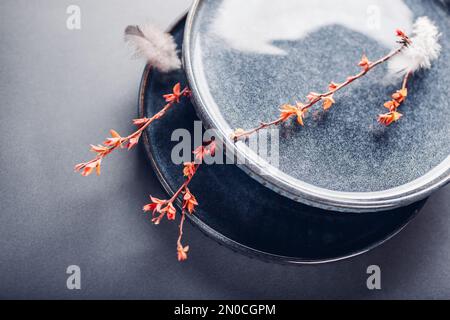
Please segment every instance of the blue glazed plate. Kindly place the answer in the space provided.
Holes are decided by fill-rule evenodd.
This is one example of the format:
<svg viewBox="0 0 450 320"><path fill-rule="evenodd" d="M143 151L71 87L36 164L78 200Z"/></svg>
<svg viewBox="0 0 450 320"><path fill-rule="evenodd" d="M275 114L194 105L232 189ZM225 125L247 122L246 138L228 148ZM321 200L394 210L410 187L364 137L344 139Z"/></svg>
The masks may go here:
<svg viewBox="0 0 450 320"><path fill-rule="evenodd" d="M400 0L348 0L344 1L324 0L319 1L299 0L196 0L189 14L184 39L183 58L197 113L207 128L214 128L229 150L246 160L242 169L261 183L295 201L322 208L350 212L364 212L388 210L404 206L425 198L450 181L450 90L450 29L449 10L444 1ZM230 137L235 128L250 129L265 121L278 118L280 104L306 100L305 96L312 91L320 92L332 81L339 82L359 72L358 62L365 51L372 60L385 55L396 46L394 32L398 27L410 32L414 21L421 16L427 16L437 24L441 31L442 54L431 70L416 73L411 80L408 101L400 108L405 118L387 129L376 123L377 115L385 112L383 105L401 84L385 85L386 66L380 67L336 95L337 104L327 113L320 112L307 120L306 126L288 125L280 129L279 158L277 166L266 162L244 143L234 143Z"/></svg>
<svg viewBox="0 0 450 320"><path fill-rule="evenodd" d="M288 199L263 186L233 165L203 166L192 182L191 189L201 203L195 215L189 217L191 221L210 237L240 253L270 261L297 264L315 264L335 261L356 256L376 247L392 237L405 227L423 206L423 202L411 205L405 208L386 212L352 215L313 208ZM184 129L192 133L197 119L192 103L184 101L162 119L147 129L143 139L146 152L159 179L170 196L183 183L182 166L174 164L171 157L172 149L178 142L171 142L172 131L179 129ZM147 67L144 73L140 90L139 117L154 115L165 104L162 95L170 92L174 83L180 82L186 84L185 74L181 71L165 75ZM173 27L172 32L181 49L185 20L184 18Z"/></svg>

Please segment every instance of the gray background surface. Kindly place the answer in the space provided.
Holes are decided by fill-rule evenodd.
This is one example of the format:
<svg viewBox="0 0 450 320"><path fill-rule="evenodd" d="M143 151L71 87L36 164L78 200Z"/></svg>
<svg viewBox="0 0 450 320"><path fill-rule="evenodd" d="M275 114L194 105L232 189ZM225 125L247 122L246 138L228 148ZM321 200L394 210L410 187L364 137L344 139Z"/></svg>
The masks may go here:
<svg viewBox="0 0 450 320"><path fill-rule="evenodd" d="M143 67L142 62L129 60L129 52L122 43L122 31L126 25L151 21L165 28L188 7L190 0L93 0L76 1L54 0L1 0L0 5L0 132L2 139L0 158L0 298L135 298L162 299L319 298L360 298L365 299L398 298L450 298L450 187L443 189L432 197L419 217L394 239L368 254L351 260L323 266L289 267L264 263L234 253L210 240L194 227L186 225L186 240L191 246L190 260L184 264L177 264L174 249L178 225L165 223L155 228L141 212L141 208L150 193L160 197L164 194L141 149L117 154L107 160L101 177L82 178L72 172L73 164L89 159L88 144L101 142L111 127L125 133L132 129L129 120L135 116L138 87ZM382 267L382 290L374 292L366 289L366 269L371 263ZM82 272L82 290L72 292L66 288L66 267L73 264L80 265ZM72 4L80 5L82 12L82 30L70 31L66 28L66 8Z"/></svg>

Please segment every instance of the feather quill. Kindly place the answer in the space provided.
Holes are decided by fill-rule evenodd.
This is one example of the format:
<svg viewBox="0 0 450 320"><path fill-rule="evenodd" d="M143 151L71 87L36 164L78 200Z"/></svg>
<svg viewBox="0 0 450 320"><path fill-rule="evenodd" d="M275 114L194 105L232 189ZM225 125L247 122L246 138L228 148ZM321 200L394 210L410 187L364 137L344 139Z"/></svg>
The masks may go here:
<svg viewBox="0 0 450 320"><path fill-rule="evenodd" d="M440 33L438 27L427 17L421 17L416 20L413 27L413 31L411 39L412 44L405 48L401 53L390 60L388 66L388 73L387 77L388 81L394 81L405 76L406 73L413 72L423 69L427 69L431 68L432 64L439 56L441 52L441 46L439 43Z"/></svg>
<svg viewBox="0 0 450 320"><path fill-rule="evenodd" d="M179 69L182 65L177 53L177 47L173 37L169 34L162 31L158 28L150 24L147 24L139 26L130 25L125 30L125 41L134 48L136 58L145 58L149 63L160 71L165 73Z"/></svg>

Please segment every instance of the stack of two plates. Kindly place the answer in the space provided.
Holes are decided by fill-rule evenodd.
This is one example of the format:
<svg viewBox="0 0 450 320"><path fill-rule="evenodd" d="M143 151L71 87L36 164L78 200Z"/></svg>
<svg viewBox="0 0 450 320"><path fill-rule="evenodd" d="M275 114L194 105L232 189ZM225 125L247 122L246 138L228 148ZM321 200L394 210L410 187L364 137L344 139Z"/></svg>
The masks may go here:
<svg viewBox="0 0 450 320"><path fill-rule="evenodd" d="M172 149L177 142L169 143L174 129L186 129L193 134L196 121L201 120L205 128L213 128L228 150L245 160L243 165L215 165L202 167L191 186L201 205L191 220L210 236L238 251L265 259L289 263L323 263L351 257L370 250L398 233L422 207L426 198L450 181L450 110L448 106L450 94L445 85L450 83L449 10L442 1L372 0L322 1L287 0L280 2L268 0L204 0L195 2L189 13L170 29L183 56L184 70L163 75L147 66L142 81L139 108L140 117L155 114L164 103L162 96L177 82L187 85L193 90L193 100L183 104L147 130L144 141L151 162L166 191L171 194L183 183L180 166L172 162ZM442 32L442 54L431 70L415 74L411 81L408 101L402 106L403 120L387 129L376 124L376 115L383 112L383 103L397 87L384 84L385 67L380 67L336 96L337 104L327 113L319 113L308 119L305 127L286 125L280 129L278 166L274 167L262 159L243 142L234 143L229 136L235 128L251 128L260 122L278 118L278 105L299 100L311 91L319 91L333 80L338 82L359 70L354 66L364 52L374 58L387 54L395 45L394 29L401 28L410 31L415 20L421 16L427 16L436 23Z"/></svg>

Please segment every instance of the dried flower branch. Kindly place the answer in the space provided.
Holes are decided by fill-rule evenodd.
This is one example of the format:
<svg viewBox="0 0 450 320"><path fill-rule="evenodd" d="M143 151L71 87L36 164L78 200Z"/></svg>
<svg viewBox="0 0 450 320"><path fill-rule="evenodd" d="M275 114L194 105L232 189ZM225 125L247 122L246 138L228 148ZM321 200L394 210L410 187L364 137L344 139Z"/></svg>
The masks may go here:
<svg viewBox="0 0 450 320"><path fill-rule="evenodd" d="M133 133L126 137L122 137L114 130L110 130L111 136L101 145L91 145L91 151L96 153L96 157L88 162L81 163L75 166L75 171L80 173L84 176L89 176L95 170L98 176L100 175L102 162L104 158L117 149L127 148L129 151L137 145L145 129L156 120L162 118L174 105L179 103L181 98L190 96L191 92L187 87L182 90L179 82L173 88L173 92L164 96L167 103L157 114L150 118L135 119L133 122L139 129Z"/></svg>
<svg viewBox="0 0 450 320"><path fill-rule="evenodd" d="M407 83L413 72L422 67L430 67L431 61L439 57L440 47L438 42L439 34L436 26L426 17L422 17L416 22L414 30L415 36L412 40L403 30L396 30L396 34L399 39L400 47L387 55L373 62L364 54L358 64L362 68L361 72L353 76L348 77L343 83L330 82L327 92L323 93L312 92L307 95L307 103L297 102L295 105L287 104L280 106L280 117L271 122L263 122L257 127L250 130L239 129L235 130L231 137L235 141L245 139L261 130L284 123L292 118L296 118L299 125L304 126L304 120L309 110L318 103L321 102L324 110L328 110L336 103L334 96L337 92L364 76L373 69L395 57L414 57L412 62L401 64L404 77L402 89L393 94L392 100L386 103L385 107L389 109L389 113L378 116L378 121L382 124L389 125L399 120L403 116L396 111L400 105L404 102L408 94ZM426 45L431 46L426 54L424 51ZM413 43L416 39L417 44Z"/></svg>
<svg viewBox="0 0 450 320"><path fill-rule="evenodd" d="M195 158L195 162L184 163L183 173L186 179L182 186L174 194L169 200L163 200L150 196L151 203L148 204L143 207L144 212L152 212L152 222L158 226L165 216L169 220L175 220L176 218L177 211L175 207L175 201L181 197L182 204L181 209L181 221L179 227L179 235L177 243L177 255L179 261L185 261L190 247L182 245L183 227L186 216L186 213L193 214L199 203L188 187L203 162L204 158L208 156L214 156L216 148L216 144L215 141L210 141L197 148L194 152Z"/></svg>
<svg viewBox="0 0 450 320"><path fill-rule="evenodd" d="M361 78L367 74L371 70L390 59L394 56L398 54L410 44L410 39L402 31L398 30L397 34L400 38L401 47L396 50L376 61L372 62L368 59L366 55L362 56L361 60L358 64L362 69L362 71L356 75L348 77L346 81L340 84L333 82L329 83L328 91L324 93L319 93L313 92L309 93L307 97L308 103L305 104L298 102L294 105L286 104L280 107L280 117L272 122L262 123L256 128L246 131L242 129L238 129L233 133L232 138L237 141L243 138L246 138L259 131L272 126L276 126L286 122L293 117L297 117L297 122L302 126L304 126L304 119L308 112L308 110L319 102L322 102L324 110L328 110L335 104L334 95L335 93L344 88L356 80Z"/></svg>

